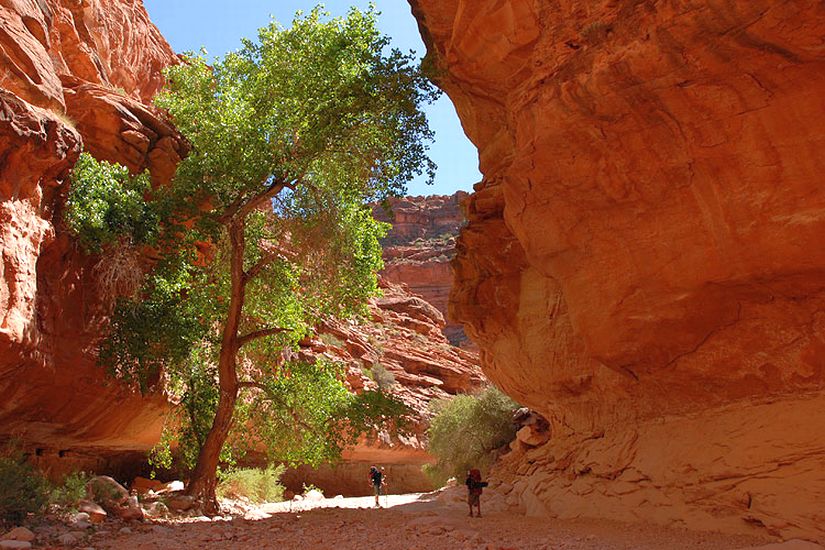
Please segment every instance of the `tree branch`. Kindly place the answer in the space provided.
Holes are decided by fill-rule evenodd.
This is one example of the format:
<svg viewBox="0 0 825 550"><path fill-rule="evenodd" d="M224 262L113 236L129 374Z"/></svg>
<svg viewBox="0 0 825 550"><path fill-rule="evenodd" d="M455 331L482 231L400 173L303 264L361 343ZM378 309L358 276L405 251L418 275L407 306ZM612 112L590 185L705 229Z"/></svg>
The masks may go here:
<svg viewBox="0 0 825 550"><path fill-rule="evenodd" d="M277 195L285 188L294 189L294 186L287 182L279 179L276 179L264 189L245 202L239 198L230 205L218 219L220 223L226 224L231 222L237 215L244 217L264 203L267 200L272 198Z"/></svg>
<svg viewBox="0 0 825 550"><path fill-rule="evenodd" d="M282 399L278 399L270 393L266 387L262 384L254 381L242 381L238 383L238 389L251 388L258 389L265 393L269 400L277 403L284 408L288 408L286 404ZM313 428L302 419L300 417L295 410L288 410L288 412L292 417L294 422L308 431L313 431Z"/></svg>
<svg viewBox="0 0 825 550"><path fill-rule="evenodd" d="M255 278L264 269L274 261L279 256L280 250L274 250L260 258L244 275L245 283Z"/></svg>
<svg viewBox="0 0 825 550"><path fill-rule="evenodd" d="M238 346L239 348L251 341L268 336L290 331L288 329L277 327L271 327L265 329L257 330L246 334L238 338Z"/></svg>

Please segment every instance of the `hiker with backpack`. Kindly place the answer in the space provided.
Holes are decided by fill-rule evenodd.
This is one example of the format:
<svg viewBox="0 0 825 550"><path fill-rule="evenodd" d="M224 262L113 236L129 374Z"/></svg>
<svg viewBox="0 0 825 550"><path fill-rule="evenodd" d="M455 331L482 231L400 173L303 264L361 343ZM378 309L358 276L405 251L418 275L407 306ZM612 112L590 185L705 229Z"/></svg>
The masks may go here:
<svg viewBox="0 0 825 550"><path fill-rule="evenodd" d="M482 481L480 469L470 469L468 473L465 483L468 489L469 517L473 517L473 506L475 505L477 509L477 517L481 518L480 503L480 498L484 487L488 486L487 482Z"/></svg>
<svg viewBox="0 0 825 550"><path fill-rule="evenodd" d="M382 487L385 483L387 481L383 472L383 468L379 469L374 465L370 467L369 475L369 479L374 491L375 499L375 506L376 508L380 507L379 498L382 493Z"/></svg>

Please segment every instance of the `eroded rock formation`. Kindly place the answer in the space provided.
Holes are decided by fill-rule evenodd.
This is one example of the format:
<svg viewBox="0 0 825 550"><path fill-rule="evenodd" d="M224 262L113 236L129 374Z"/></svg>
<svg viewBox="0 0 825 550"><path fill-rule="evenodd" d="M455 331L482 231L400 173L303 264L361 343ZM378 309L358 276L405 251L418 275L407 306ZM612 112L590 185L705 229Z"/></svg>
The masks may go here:
<svg viewBox="0 0 825 550"><path fill-rule="evenodd" d="M100 298L95 259L84 256L59 223L70 169L84 148L98 158L123 164L135 173L149 170L156 185L168 182L188 147L170 124L151 107L150 100L162 84L161 68L176 62L176 57L152 23L139 0L43 0L0 3L0 397L0 440L19 438L36 463L56 476L82 468L121 474L128 480L129 467L141 461L142 453L158 441L163 420L170 406L163 395L141 397L109 379L95 363L95 345L105 323L109 305ZM398 381L392 388L419 416L414 437L400 440L382 436L347 452L345 459L354 464L373 460L392 465L399 486L419 487L426 483L419 466L430 460L421 438L428 415L428 400L474 389L481 381L476 355L451 347L441 332L445 324L441 313L425 301L389 284L386 295L372 303L373 323L363 326L332 322L326 329L331 342L340 342L342 347L311 340L303 353L331 355L350 364L350 384L355 390L376 385L368 375L379 365ZM458 225L457 198L443 199L452 205L451 218L431 223L427 230Z"/></svg>
<svg viewBox="0 0 825 550"><path fill-rule="evenodd" d="M466 220L460 206L469 195L463 190L449 196L420 196L389 199L389 211L382 206L374 207L375 218L392 223L392 228L383 242L385 267L382 275L389 281L405 285L414 293L420 295L444 315L446 322L443 332L453 344L475 350L474 344L466 337L462 325L450 320L447 314L449 295L453 279L450 261L455 257L455 239Z"/></svg>
<svg viewBox="0 0 825 550"><path fill-rule="evenodd" d="M170 177L186 148L175 132L146 104L162 83L161 68L177 59L148 17L141 3L128 0L38 0L0 3L0 259L0 433L0 438L21 438L45 468L110 467L109 459L128 451L145 449L157 440L167 404L161 396L142 398L105 379L104 373L95 364L92 348L108 307L98 297L94 263L79 252L59 224L69 170L84 147L99 158L119 162L136 172L149 168L158 183Z"/></svg>
<svg viewBox="0 0 825 550"><path fill-rule="evenodd" d="M821 184L825 138L825 5L818 0L772 1L699 0L682 2L494 0L410 0L444 87L454 102L467 134L478 147L484 180L468 203L469 224L459 240L451 308L480 346L485 373L522 403L539 411L554 424L550 443L511 456L512 477L523 505L535 513L655 521L694 527L825 539L825 517L819 504L825 495L825 437L822 433L825 350L825 193Z"/></svg>
<svg viewBox="0 0 825 550"><path fill-rule="evenodd" d="M443 316L435 307L401 286L381 280L383 296L370 300L371 321L361 324L339 321L330 323L320 329L320 337L305 343L303 351L308 357L328 357L348 364L348 385L355 391L380 388L406 404L412 412L408 435L397 437L387 433L379 433L344 452L342 465L316 469L302 468L297 471L288 471L284 479L288 488L298 492L304 482L323 488L326 494L363 495L371 494L365 479L371 462L388 468L394 492L426 491L433 488L430 481L422 472L421 466L434 461L426 449L426 430L431 414L429 402L460 393L468 393L481 388L486 382L479 367L476 353L453 346L442 333L445 326Z"/></svg>

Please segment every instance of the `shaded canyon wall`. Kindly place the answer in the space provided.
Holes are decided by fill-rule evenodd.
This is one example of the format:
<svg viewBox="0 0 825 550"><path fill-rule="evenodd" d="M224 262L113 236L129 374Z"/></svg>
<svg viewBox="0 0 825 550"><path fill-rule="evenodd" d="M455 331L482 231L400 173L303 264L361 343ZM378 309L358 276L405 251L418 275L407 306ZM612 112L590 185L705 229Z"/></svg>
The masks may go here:
<svg viewBox="0 0 825 550"><path fill-rule="evenodd" d="M660 1L410 0L443 86L455 104L467 135L478 147L484 179L468 203L469 222L459 240L450 308L479 346L485 373L515 398L550 418L554 437L544 446L516 449L502 474L512 483L518 500L530 513L567 517L592 516L825 540L825 453L823 376L825 364L825 154L825 4L815 0L751 0Z"/></svg>
<svg viewBox="0 0 825 550"><path fill-rule="evenodd" d="M79 466L100 468L115 467L109 461L149 447L157 440L167 404L162 396L141 397L105 379L103 371L96 367L92 350L108 307L98 297L95 262L81 253L60 225L60 211L65 200L69 170L84 147L101 159L120 162L136 172L149 168L158 184L170 178L186 147L174 130L146 104L162 84L161 67L176 62L176 56L150 21L141 3L128 0L25 0L0 3L0 396L0 438L19 438L43 467L69 471Z"/></svg>

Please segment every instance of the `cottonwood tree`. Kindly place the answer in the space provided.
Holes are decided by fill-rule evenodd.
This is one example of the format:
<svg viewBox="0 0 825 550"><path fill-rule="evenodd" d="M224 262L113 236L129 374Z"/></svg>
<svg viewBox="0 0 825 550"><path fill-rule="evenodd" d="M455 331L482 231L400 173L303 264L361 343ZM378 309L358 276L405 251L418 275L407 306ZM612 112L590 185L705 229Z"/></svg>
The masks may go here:
<svg viewBox="0 0 825 550"><path fill-rule="evenodd" d="M161 379L182 401L177 420L165 434L194 464L188 491L214 510L217 467L241 444L268 447L279 461L314 463L334 459L353 438L399 412L398 404L370 391L355 396L346 390L340 365L303 356L298 345L321 319L364 315L366 299L377 292L376 272L381 266L380 238L386 227L373 219L367 204L403 192L408 181L425 171L431 180L434 166L425 153L432 136L420 107L438 96L412 56L389 48L389 41L376 30L376 11L351 9L346 17L332 19L317 8L305 15L299 13L289 29L273 23L259 31L257 40L244 40L241 48L209 65L203 54L187 56L181 65L168 69L168 85L156 100L193 146L169 187L151 190L151 213L127 200L128 209L105 201L114 181L135 196L143 186L109 166L86 159L75 172L67 219L80 235L91 233L100 247L122 255L124 250L153 251L154 262L136 293L120 297L112 315L111 333L101 347L101 361L120 377L147 387ZM157 219L157 230L144 228Z"/></svg>

